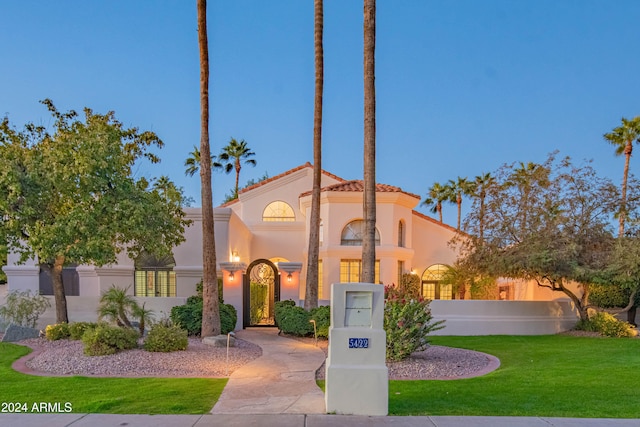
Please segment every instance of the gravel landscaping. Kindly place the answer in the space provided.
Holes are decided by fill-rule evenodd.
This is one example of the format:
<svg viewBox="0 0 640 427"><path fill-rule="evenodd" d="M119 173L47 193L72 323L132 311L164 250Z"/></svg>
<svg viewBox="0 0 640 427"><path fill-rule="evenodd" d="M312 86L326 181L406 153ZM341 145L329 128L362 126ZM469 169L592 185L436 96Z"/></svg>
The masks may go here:
<svg viewBox="0 0 640 427"><path fill-rule="evenodd" d="M240 367L260 356L263 352L257 345L241 340L236 340L236 346L229 349L229 363L227 367L227 348L216 348L203 344L198 338L189 338L188 350L165 353L150 352L140 349L129 350L106 356L87 356L83 354L83 345L81 341L65 340L49 341L44 338L22 340L20 344L26 345L34 349L35 356L26 362L26 367L38 373L45 373L51 375L73 375L115 377L189 377L212 378L225 377Z"/></svg>
<svg viewBox="0 0 640 427"><path fill-rule="evenodd" d="M226 348L215 348L201 343L200 339L190 337L187 350L167 353L148 352L141 349L130 350L107 356L84 356L82 342L69 340L49 341L44 338L23 340L19 343L35 349L24 364L31 374L50 375L73 375L115 377L195 377L216 378L225 377L240 367L259 357L262 352L259 346L240 339L236 340L236 347L229 348L229 362L228 367ZM481 375L495 369L500 365L498 360L488 355L468 350L438 346L430 346L424 351L416 353L404 361L387 363L390 379L395 380L428 379L455 379ZM320 340L316 345L327 354L328 341ZM324 379L324 363L317 371L316 379ZM315 345L314 339L287 337L305 342L311 345Z"/></svg>
<svg viewBox="0 0 640 427"><path fill-rule="evenodd" d="M499 361L494 357L481 353L464 349L430 345L426 350L412 354L409 358L398 362L387 362L390 380L414 380L437 379L441 380L467 378L484 374L499 368ZM328 348L328 341L319 339L317 346L327 354ZM316 373L316 379L324 379L325 370L323 365ZM315 346L314 339L305 339L309 343Z"/></svg>

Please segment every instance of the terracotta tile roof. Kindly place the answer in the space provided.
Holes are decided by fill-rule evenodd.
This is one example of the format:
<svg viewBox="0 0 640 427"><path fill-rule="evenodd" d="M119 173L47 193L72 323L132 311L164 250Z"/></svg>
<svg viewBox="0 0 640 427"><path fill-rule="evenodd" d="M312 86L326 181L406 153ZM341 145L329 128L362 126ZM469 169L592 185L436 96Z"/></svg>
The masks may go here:
<svg viewBox="0 0 640 427"><path fill-rule="evenodd" d="M427 220L427 221L443 227L457 233L458 231L456 228L449 225L441 222L431 217L414 210L413 209L412 214L420 218ZM467 233L461 232L462 234L466 234Z"/></svg>
<svg viewBox="0 0 640 427"><path fill-rule="evenodd" d="M309 168L313 169L313 166L309 161L304 164L284 172L280 174L273 177L268 178L255 184L240 190L239 193L243 193L264 185L271 182L296 172L305 168ZM339 181L344 182L344 179L328 172L322 169L323 174Z"/></svg>
<svg viewBox="0 0 640 427"><path fill-rule="evenodd" d="M313 165L309 162L305 162L307 163L291 169L275 176L271 177L252 185L239 190L239 194L241 194L267 184L283 177L291 174L301 170L307 168L313 169ZM342 182L346 182L343 178L328 172L322 169L322 174L329 177ZM234 204L239 202L239 199L235 199L230 201L223 204L219 205L219 207L227 207Z"/></svg>
<svg viewBox="0 0 640 427"><path fill-rule="evenodd" d="M362 180L352 180L350 181L346 181L321 188L321 192L364 192L364 184ZM380 193L387 192L402 193L415 198L420 199L421 197L415 194L403 191L401 188L385 184L376 184L376 192ZM311 194L311 190L300 195L300 198Z"/></svg>

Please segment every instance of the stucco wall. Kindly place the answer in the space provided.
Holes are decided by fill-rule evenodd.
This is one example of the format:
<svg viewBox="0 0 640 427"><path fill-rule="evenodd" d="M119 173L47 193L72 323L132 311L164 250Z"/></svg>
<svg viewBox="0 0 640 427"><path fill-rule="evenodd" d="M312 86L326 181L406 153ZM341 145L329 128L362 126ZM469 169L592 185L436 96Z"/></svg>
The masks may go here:
<svg viewBox="0 0 640 427"><path fill-rule="evenodd" d="M92 322L96 322L98 317L97 310L99 303L99 298L96 297L68 296L67 301L68 316L70 322L83 321ZM177 297L173 298L135 297L140 304L145 303L145 308L153 310L155 315L155 319L159 320L165 316L169 317L172 306L181 305L186 304L186 298ZM51 306L38 320L37 327L41 329L45 328L49 324L56 324L55 305L54 297L46 297L51 301Z"/></svg>
<svg viewBox="0 0 640 427"><path fill-rule="evenodd" d="M432 334L437 335L534 335L553 334L571 329L577 322L578 316L570 301L565 300L549 301L497 301L475 300L433 300L430 305L434 320L445 320L445 328Z"/></svg>

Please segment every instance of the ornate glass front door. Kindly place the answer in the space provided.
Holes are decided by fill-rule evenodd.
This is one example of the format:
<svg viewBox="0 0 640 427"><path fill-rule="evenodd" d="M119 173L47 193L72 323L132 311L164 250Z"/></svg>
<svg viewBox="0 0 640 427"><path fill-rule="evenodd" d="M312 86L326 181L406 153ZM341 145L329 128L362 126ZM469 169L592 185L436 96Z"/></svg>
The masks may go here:
<svg viewBox="0 0 640 427"><path fill-rule="evenodd" d="M245 326L271 326L275 324L274 317L274 305L279 296L279 278L277 270L274 264L267 260L259 260L253 262L249 267L245 276L244 283L245 300L244 319Z"/></svg>

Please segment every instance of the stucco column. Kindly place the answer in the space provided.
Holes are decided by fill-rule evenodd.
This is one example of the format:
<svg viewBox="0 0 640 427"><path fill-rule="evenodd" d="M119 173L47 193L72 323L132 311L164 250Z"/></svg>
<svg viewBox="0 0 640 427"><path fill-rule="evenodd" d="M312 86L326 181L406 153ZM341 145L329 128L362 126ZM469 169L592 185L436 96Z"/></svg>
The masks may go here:
<svg viewBox="0 0 640 427"><path fill-rule="evenodd" d="M299 304L300 300L304 298L304 293L305 289L301 289L300 273L302 269L302 262L279 262L277 266L280 273L280 300L282 301L290 299Z"/></svg>
<svg viewBox="0 0 640 427"><path fill-rule="evenodd" d="M237 321L235 329L238 330L243 328L243 275L246 270L247 266L245 263L237 262L221 262L219 265L222 272L224 303L233 305L237 312Z"/></svg>

